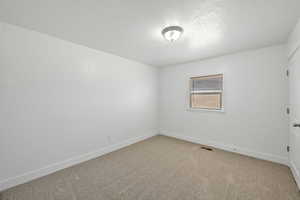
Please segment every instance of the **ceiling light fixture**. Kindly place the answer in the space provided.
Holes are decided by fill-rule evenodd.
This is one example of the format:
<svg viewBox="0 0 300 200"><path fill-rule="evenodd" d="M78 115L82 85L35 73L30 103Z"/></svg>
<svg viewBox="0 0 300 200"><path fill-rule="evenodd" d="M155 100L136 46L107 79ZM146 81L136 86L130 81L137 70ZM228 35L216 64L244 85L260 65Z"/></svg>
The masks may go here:
<svg viewBox="0 0 300 200"><path fill-rule="evenodd" d="M162 33L163 37L167 40L171 42L175 41L179 39L183 32L183 28L179 26L171 26L164 28L161 33Z"/></svg>

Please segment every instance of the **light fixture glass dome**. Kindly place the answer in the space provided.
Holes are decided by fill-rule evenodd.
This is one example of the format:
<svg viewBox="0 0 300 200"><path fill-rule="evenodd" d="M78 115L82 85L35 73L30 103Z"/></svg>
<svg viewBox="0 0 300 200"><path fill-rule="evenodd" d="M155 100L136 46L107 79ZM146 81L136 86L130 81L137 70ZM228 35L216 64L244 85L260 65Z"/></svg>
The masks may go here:
<svg viewBox="0 0 300 200"><path fill-rule="evenodd" d="M175 41L179 39L183 32L183 28L179 26L170 26L168 27L167 27L162 30L162 34L165 39L171 42Z"/></svg>

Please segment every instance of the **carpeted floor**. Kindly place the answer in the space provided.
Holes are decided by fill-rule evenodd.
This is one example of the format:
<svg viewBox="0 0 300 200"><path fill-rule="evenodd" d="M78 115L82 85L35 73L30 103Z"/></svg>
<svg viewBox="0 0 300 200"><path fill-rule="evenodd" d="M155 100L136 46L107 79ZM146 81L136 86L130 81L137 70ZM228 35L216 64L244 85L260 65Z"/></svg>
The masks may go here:
<svg viewBox="0 0 300 200"><path fill-rule="evenodd" d="M203 150L200 145L162 136L157 136L106 155L58 172L19 186L10 189L1 193L3 200L127 200L249 200L300 200L300 195L289 168L285 166L215 149L211 151Z"/></svg>

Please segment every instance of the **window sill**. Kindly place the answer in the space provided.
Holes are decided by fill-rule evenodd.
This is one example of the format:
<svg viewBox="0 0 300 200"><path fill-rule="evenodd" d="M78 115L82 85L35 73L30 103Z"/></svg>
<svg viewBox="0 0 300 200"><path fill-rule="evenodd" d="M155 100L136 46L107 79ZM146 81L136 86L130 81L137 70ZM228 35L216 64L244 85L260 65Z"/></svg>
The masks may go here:
<svg viewBox="0 0 300 200"><path fill-rule="evenodd" d="M196 108L188 108L187 111L196 112L212 112L225 113L225 112L224 108L220 109L221 110L214 109L210 109Z"/></svg>

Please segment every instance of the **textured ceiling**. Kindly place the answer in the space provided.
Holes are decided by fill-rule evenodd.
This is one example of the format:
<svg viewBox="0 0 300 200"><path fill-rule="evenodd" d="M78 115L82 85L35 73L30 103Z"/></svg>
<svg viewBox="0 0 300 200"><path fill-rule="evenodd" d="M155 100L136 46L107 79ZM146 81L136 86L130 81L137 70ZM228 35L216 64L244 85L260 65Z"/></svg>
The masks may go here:
<svg viewBox="0 0 300 200"><path fill-rule="evenodd" d="M285 42L292 28L300 16L300 0L162 0L46 0L0 0L0 20L52 35L66 40L151 65L161 66L221 55L243 50L262 47ZM169 43L162 38L160 30L168 25L180 25L185 29L182 38L174 43Z"/></svg>

